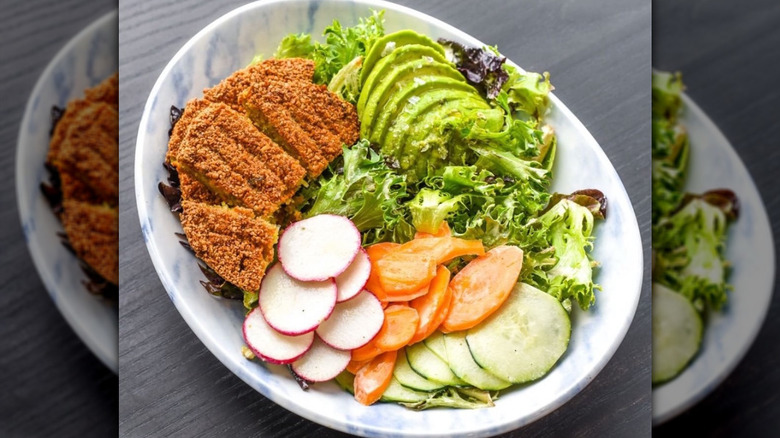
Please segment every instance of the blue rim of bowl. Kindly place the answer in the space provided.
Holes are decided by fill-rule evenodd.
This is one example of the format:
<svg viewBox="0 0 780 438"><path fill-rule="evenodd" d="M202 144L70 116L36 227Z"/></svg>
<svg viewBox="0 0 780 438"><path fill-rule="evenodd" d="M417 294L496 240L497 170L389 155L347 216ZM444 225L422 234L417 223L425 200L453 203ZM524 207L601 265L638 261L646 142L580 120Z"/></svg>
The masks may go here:
<svg viewBox="0 0 780 438"><path fill-rule="evenodd" d="M29 123L29 119L33 111L34 103L32 97L39 95L56 66L78 43L109 23L117 20L118 12L112 11L95 20L71 39L56 54L39 77L27 102L18 137L16 158L16 187L17 201L21 224L27 224L32 216L33 206L28 204L28 199L21 193L25 182L22 176L29 170L21 168L21 162L19 158L23 145L29 143L25 128ZM82 323L82 318L77 314L70 311L58 301L58 286L44 260L40 248L36 243L40 239L30 232L26 227L22 226L28 249L38 273L50 297L64 318L77 335L103 364L117 374L118 368L118 351L113 353L96 339L91 331Z"/></svg>
<svg viewBox="0 0 780 438"><path fill-rule="evenodd" d="M163 69L153 87L144 108L137 135L134 173L136 180L136 201L143 237L159 278L175 306L189 327L213 355L217 357L227 368L246 383L277 404L298 415L327 427L348 432L350 424L324 416L315 411L303 409L292 401L275 393L266 386L256 387L233 368L231 360L220 356L216 341L209 332L202 330L196 322L196 317L183 300L173 300L174 286L159 263L160 258L158 250L149 234L148 215L146 208L141 201L146 195L140 182L144 180L146 173L141 159L146 139L143 127L147 126L154 98L158 94L164 80L176 63L197 41L224 22L251 9L285 2L285 0L260 0L232 10L207 25L185 43ZM616 340L593 366L583 379L570 385L556 401L536 411L533 415L490 425L493 434L506 432L528 424L550 413L567 402L587 386L606 365L622 342L633 320L641 294L643 274L641 270L630 290L636 291L632 305L617 333ZM479 44L476 39L462 31L440 20L410 8L381 0L356 0L349 2L377 8L396 11L429 22L458 36L471 44ZM552 92L549 98L565 118L572 120L576 128L592 136L582 123ZM616 180L620 182L622 194L630 203L630 199L618 174L600 145L595 151L599 160L608 164ZM632 209L630 229L633 235L628 238L641 240L637 219ZM398 433L372 425L360 425L366 431L375 435ZM449 433L445 436L478 436L482 429L460 431L455 434ZM426 437L443 436L435 431L415 431L414 436ZM640 251L638 257L644 267L644 258Z"/></svg>
<svg viewBox="0 0 780 438"><path fill-rule="evenodd" d="M766 318L773 293L775 278L775 254L773 249L771 253L772 260L767 265L772 267L770 286L770 290L761 306L765 311L754 320L755 324L751 329L748 342L743 343L739 348L736 354L732 357L727 366L722 369L720 373L712 375L707 383L701 386L697 391L691 392L687 398L661 415L656 415L656 407L653 411L653 426L659 426L684 412L698 403L722 383L733 371L744 358L757 336ZM688 112L695 114L713 136L718 137L724 144L728 145L727 152L731 161L737 165L747 176L750 190L755 193L760 207L760 214L756 222L760 227L765 228L771 242L774 241L768 215L765 204L747 168L731 144L722 132L707 115L686 93L682 94L683 105ZM673 380L666 385L674 384ZM774 243L770 246L774 248Z"/></svg>

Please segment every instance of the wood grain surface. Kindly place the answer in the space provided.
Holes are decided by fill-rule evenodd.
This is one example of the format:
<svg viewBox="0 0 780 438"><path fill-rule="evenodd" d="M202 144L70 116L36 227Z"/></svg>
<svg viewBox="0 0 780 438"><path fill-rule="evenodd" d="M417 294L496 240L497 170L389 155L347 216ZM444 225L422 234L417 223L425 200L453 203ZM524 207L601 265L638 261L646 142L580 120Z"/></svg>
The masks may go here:
<svg viewBox="0 0 780 438"><path fill-rule="evenodd" d="M702 2L683 2L666 0L653 2L653 63L656 68L682 71L688 94L708 115L730 141L745 164L758 188L769 214L775 241L775 254L780 248L780 199L777 178L780 161L778 110L780 99L777 83L780 76L780 5L773 1L750 1L738 3L721 0ZM706 398L685 413L653 430L653 435L661 437L688 434L695 436L722 437L741 436L776 437L780 426L780 356L778 352L777 335L780 331L780 289L775 279L775 290L764 325L746 356L726 380Z"/></svg>
<svg viewBox="0 0 780 438"><path fill-rule="evenodd" d="M175 310L157 277L142 239L134 200L133 161L136 134L145 101L156 78L176 51L204 26L245 1L208 2L183 0L150 2L120 1L120 284L120 393L119 423L121 437L221 437L346 436L294 415L264 398L233 375L198 340ZM528 70L550 71L558 94L598 140L617 169L634 204L645 245L649 247L650 196L650 2L646 0L568 1L563 2L455 1L438 0L422 2L400 1L446 22L490 44L497 44L501 52ZM650 349L649 253L645 252L645 286L633 324L615 356L593 382L567 404L537 422L505 436L637 437L650 436Z"/></svg>
<svg viewBox="0 0 780 438"><path fill-rule="evenodd" d="M15 191L14 173L17 136L25 105L37 79L49 62L68 40L93 21L116 7L116 2L111 0L37 0L33 1L2 1L0 16L0 182L3 188L0 196L0 437L106 437L117 435L118 378L95 357L69 327L49 297L36 271L26 246L19 221Z"/></svg>

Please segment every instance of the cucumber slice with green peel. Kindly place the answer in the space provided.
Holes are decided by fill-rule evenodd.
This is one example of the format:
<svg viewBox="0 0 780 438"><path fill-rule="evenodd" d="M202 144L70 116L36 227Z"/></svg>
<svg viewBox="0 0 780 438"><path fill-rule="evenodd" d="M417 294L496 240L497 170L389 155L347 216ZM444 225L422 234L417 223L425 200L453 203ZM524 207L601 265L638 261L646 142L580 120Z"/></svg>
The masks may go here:
<svg viewBox="0 0 780 438"><path fill-rule="evenodd" d="M449 89L468 92L477 94L477 90L469 84L460 80L438 75L428 75L416 77L399 85L397 91L390 93L386 100L381 100L377 107L380 111L375 111L376 117L366 118L361 122L361 131L365 128L366 135L360 135L374 143L379 143L381 138L383 138L390 123L407 104L418 100L426 93L441 89Z"/></svg>
<svg viewBox="0 0 780 438"><path fill-rule="evenodd" d="M690 362L700 349L702 339L703 325L702 318L691 302L682 295L669 289L662 285L655 283L652 288L652 317L653 353L652 382L656 384L667 381L675 377L687 367Z"/></svg>
<svg viewBox="0 0 780 438"><path fill-rule="evenodd" d="M354 394L354 375L349 372L345 370L338 375L334 379L338 385L340 387L345 390L351 394Z"/></svg>
<svg viewBox="0 0 780 438"><path fill-rule="evenodd" d="M413 44L424 45L433 48L442 55L446 55L443 47L426 36L410 30L402 30L384 36L377 40L364 58L360 80L362 86L365 83L378 60L387 55L397 48L406 45Z"/></svg>
<svg viewBox="0 0 780 438"><path fill-rule="evenodd" d="M443 361L448 363L448 353L446 349L445 343L444 336L440 331L437 331L422 341L426 346Z"/></svg>
<svg viewBox="0 0 780 438"><path fill-rule="evenodd" d="M439 63L443 65L450 65L443 55L432 48L423 45L411 44L397 49L377 62L366 81L361 88L361 94L358 100L356 107L359 114L364 114L364 110L371 107L373 101L373 106L389 88L395 86L398 82L392 79L396 74L396 70L409 63L422 60Z"/></svg>
<svg viewBox="0 0 780 438"><path fill-rule="evenodd" d="M381 398L382 401L393 402L399 402L414 403L423 401L429 398L430 394L426 392L418 391L409 388L403 385L393 376L389 385L385 390Z"/></svg>
<svg viewBox="0 0 780 438"><path fill-rule="evenodd" d="M433 391L445 387L446 385L438 382L434 382L425 378L416 372L410 367L406 354L405 349L398 350L397 358L394 370L394 377L402 385L413 390L424 391Z"/></svg>
<svg viewBox="0 0 780 438"><path fill-rule="evenodd" d="M465 386L466 383L457 377L450 369L448 364L440 358L422 343L418 343L406 348L406 354L410 367L416 372L425 378L432 381L440 383L446 386Z"/></svg>
<svg viewBox="0 0 780 438"><path fill-rule="evenodd" d="M512 383L497 377L479 366L474 360L468 347L466 340L466 331L445 334L443 338L450 368L457 377L471 385L477 388L485 390L499 390L504 389L512 385Z"/></svg>
<svg viewBox="0 0 780 438"><path fill-rule="evenodd" d="M466 342L476 363L490 373L511 383L523 383L541 378L554 366L566 350L570 339L571 325L568 314L559 301L550 295L527 284L518 283L502 306L492 315L477 326L467 331Z"/></svg>

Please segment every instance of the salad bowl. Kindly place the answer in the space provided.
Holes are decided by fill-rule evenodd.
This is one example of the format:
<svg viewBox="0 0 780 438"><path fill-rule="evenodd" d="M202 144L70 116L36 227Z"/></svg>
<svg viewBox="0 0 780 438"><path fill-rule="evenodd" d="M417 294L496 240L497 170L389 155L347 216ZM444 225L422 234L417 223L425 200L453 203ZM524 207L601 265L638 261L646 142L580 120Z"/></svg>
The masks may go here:
<svg viewBox="0 0 780 438"><path fill-rule="evenodd" d="M52 60L39 78L28 101L20 127L16 158L16 191L21 224L30 253L39 275L53 301L70 326L94 354L108 367L116 373L118 365L118 314L116 304L93 296L82 283L86 278L76 257L63 246L58 235L64 230L41 191L40 184L49 177L44 166L49 148L50 130L52 126L52 106L64 108L70 100L82 97L85 89L96 85L117 71L118 58L117 47L117 12L111 12L96 20L67 43Z"/></svg>
<svg viewBox="0 0 780 438"><path fill-rule="evenodd" d="M730 225L725 258L731 262L732 271L728 280L733 286L726 305L721 311L707 312L701 348L690 364L679 376L653 389L653 424L659 425L690 408L714 389L730 374L747 352L758 333L768 310L772 295L775 272L774 245L767 212L756 187L745 166L727 139L696 103L688 96L683 94L682 124L688 132L691 148L686 191L698 194L718 187L732 189L739 201L739 218Z"/></svg>
<svg viewBox="0 0 780 438"><path fill-rule="evenodd" d="M494 435L523 426L556 409L584 388L603 368L619 346L633 318L640 295L643 268L641 239L632 205L616 171L594 138L562 102L552 95L552 108L547 120L557 131L559 146L552 191L567 192L589 187L601 190L609 200L608 218L597 226L594 258L602 263L595 280L604 288L597 296L597 304L588 311L572 311L572 335L568 350L548 375L536 382L504 391L494 407L475 410L434 409L418 412L393 404L361 405L334 383L317 384L304 393L284 367L248 361L240 354L244 341L240 330L245 313L241 303L215 299L203 290L198 281L202 277L190 254L180 246L175 233L182 230L156 186L168 176L162 165L167 148L170 106L182 107L191 98L200 96L202 89L214 85L234 71L248 65L257 54L269 58L282 38L291 33L318 33L337 18L343 26L351 26L374 10L385 10L385 32L411 29L435 39L442 37L481 47L483 43L447 24L416 11L390 3L365 0L351 2L294 0L257 2L243 6L214 21L187 42L163 70L149 95L138 131L135 161L136 198L142 232L151 258L163 286L183 318L208 349L236 375L267 398L297 414L328 427L363 436L390 436L449 437Z"/></svg>

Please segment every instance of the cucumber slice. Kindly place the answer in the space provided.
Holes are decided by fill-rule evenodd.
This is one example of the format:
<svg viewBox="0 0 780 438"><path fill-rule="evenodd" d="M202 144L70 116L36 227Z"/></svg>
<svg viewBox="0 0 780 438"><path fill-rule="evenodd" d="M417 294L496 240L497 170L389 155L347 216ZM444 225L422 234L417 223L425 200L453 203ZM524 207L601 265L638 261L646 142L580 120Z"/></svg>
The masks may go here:
<svg viewBox="0 0 780 438"><path fill-rule="evenodd" d="M406 353L409 364L412 369L419 374L429 380L437 382L447 386L464 386L467 384L460 379L450 370L449 365L440 358L422 343L418 343L406 348Z"/></svg>
<svg viewBox="0 0 780 438"><path fill-rule="evenodd" d="M571 330L571 324L568 314L559 301L550 295L527 284L519 283L510 294L506 301L493 315L477 326L467 331L466 340L470 351L476 363L490 373L512 383L523 383L541 378L551 369L567 349Z"/></svg>
<svg viewBox="0 0 780 438"><path fill-rule="evenodd" d="M474 360L468 347L466 340L466 332L454 332L443 336L444 343L446 347L446 351L450 368L457 377L471 385L477 388L485 390L500 390L511 386L511 383L499 378L480 367Z"/></svg>
<svg viewBox="0 0 780 438"><path fill-rule="evenodd" d="M394 378L397 379L400 384L413 390L426 391L432 391L443 388L445 385L441 383L430 381L416 372L410 367L405 350L405 349L398 350L397 358L394 370Z"/></svg>
<svg viewBox="0 0 780 438"><path fill-rule="evenodd" d="M435 354L443 361L447 364L449 362L448 353L446 349L444 335L440 331L436 331L427 338L423 340L423 343Z"/></svg>
<svg viewBox="0 0 780 438"><path fill-rule="evenodd" d="M335 377L335 380L339 387L345 390L351 394L354 394L354 375L345 370Z"/></svg>
<svg viewBox="0 0 780 438"><path fill-rule="evenodd" d="M404 386L394 377L393 377L390 384L386 389L381 398L381 401L415 403L428 399L430 394L424 392L413 390Z"/></svg>
<svg viewBox="0 0 780 438"><path fill-rule="evenodd" d="M653 357L652 380L653 384L667 381L678 375L687 366L698 351L701 345L703 326L701 317L691 302L682 295L656 283L652 289L652 309Z"/></svg>

